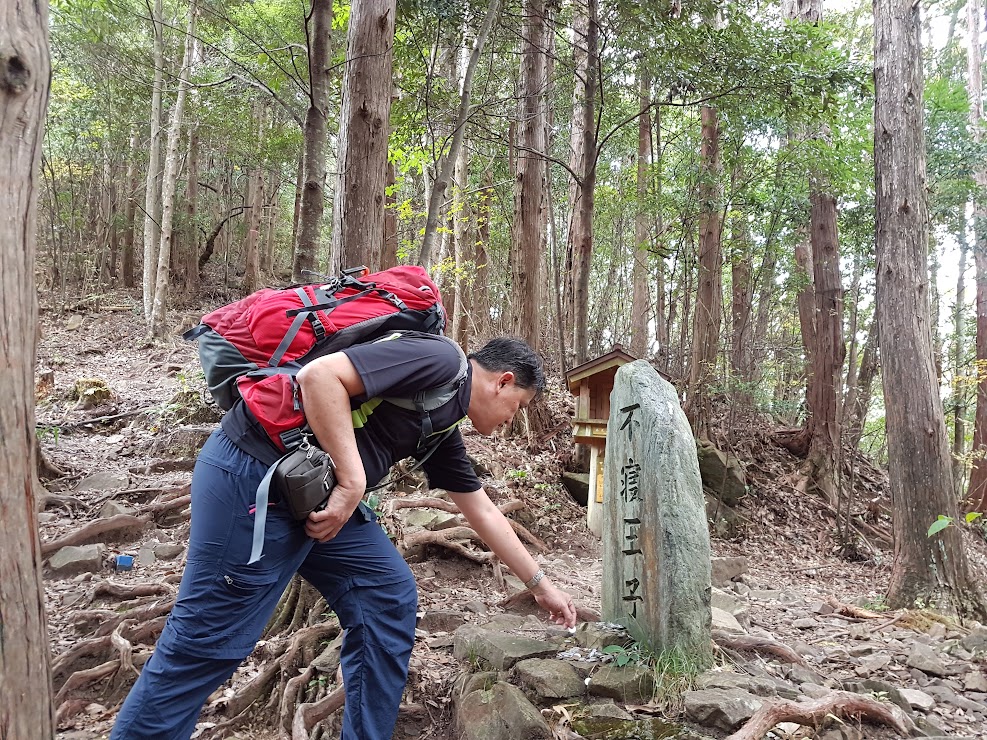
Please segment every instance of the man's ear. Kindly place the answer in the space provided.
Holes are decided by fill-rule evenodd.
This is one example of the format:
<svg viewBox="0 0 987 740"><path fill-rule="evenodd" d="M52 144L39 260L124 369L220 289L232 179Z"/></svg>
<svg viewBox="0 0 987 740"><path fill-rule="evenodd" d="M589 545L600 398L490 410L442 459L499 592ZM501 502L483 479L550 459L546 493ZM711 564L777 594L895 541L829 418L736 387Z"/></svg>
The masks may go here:
<svg viewBox="0 0 987 740"><path fill-rule="evenodd" d="M497 386L498 390L502 389L514 382L515 376L513 372L509 371L505 371L500 375L498 379Z"/></svg>

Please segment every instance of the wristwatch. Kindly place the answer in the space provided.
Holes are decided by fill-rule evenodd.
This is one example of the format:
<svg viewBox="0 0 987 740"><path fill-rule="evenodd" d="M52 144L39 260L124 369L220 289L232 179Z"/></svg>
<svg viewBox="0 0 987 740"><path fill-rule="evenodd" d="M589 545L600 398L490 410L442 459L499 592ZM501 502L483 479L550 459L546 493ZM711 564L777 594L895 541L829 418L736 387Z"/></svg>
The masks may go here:
<svg viewBox="0 0 987 740"><path fill-rule="evenodd" d="M527 589L533 589L541 580L545 578L545 572L541 569L540 569L524 584Z"/></svg>

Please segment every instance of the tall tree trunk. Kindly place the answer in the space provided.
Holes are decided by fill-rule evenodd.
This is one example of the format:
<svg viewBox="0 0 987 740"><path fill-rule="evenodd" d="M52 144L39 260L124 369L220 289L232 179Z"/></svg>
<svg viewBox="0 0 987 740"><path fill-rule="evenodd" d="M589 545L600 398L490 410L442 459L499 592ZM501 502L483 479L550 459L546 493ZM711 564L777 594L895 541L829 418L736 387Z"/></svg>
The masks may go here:
<svg viewBox="0 0 987 740"><path fill-rule="evenodd" d="M684 410L697 436L707 437L711 410L709 403L709 389L715 375L722 311L722 284L721 203L719 133L717 109L704 105L701 109L702 132L699 232L699 281L693 330L693 342L689 374L688 393Z"/></svg>
<svg viewBox="0 0 987 740"><path fill-rule="evenodd" d="M733 218L732 229L731 269L732 277L731 324L732 322L730 361L731 369L735 382L734 396L743 406L750 406L753 402L752 383L753 284L751 270L752 249L746 213L741 212Z"/></svg>
<svg viewBox="0 0 987 740"><path fill-rule="evenodd" d="M476 207L476 238L474 242L473 260L476 265L476 274L474 288L474 333L477 338L488 338L490 333L490 274L489 257L487 249L490 241L490 222L492 210L492 202L495 197L492 168L487 168L484 178L484 188L477 194Z"/></svg>
<svg viewBox="0 0 987 740"><path fill-rule="evenodd" d="M460 97L456 121L448 153L440 158L437 168L437 177L431 189L427 207L426 221L419 263L427 269L431 264L433 247L443 199L459 159L459 153L462 148L470 112L473 77L481 54L495 20L499 12L500 0L491 0L485 17L474 42L472 52L461 76L459 88Z"/></svg>
<svg viewBox="0 0 987 740"><path fill-rule="evenodd" d="M135 284L134 267L134 247L136 204L135 200L138 186L137 166L139 139L136 127L132 131L130 142L130 156L128 161L125 188L125 197L122 254L121 256L123 281L126 288L133 288Z"/></svg>
<svg viewBox="0 0 987 740"><path fill-rule="evenodd" d="M814 179L811 189L811 243L812 247L815 309L815 330L811 388L813 395L809 405L813 415L813 427L808 458L809 490L817 490L832 504L836 503L839 491L839 454L841 447L841 433L839 402L841 397L842 371L845 354L843 338L843 295L839 265L839 252L837 234L836 199L825 192L819 179Z"/></svg>
<svg viewBox="0 0 987 740"><path fill-rule="evenodd" d="M544 90L547 82L545 75L545 47L546 43L545 6L543 0L524 0L522 11L524 19L521 59L521 103L514 211L515 215L512 244L512 274L511 291L515 307L515 332L537 350L540 342L540 318L541 278L540 274L541 240L546 225L544 203L545 152L546 148L544 120L545 110Z"/></svg>
<svg viewBox="0 0 987 740"><path fill-rule="evenodd" d="M873 383L879 369L879 359L878 316L876 310L871 321L861 358L856 383L850 387L846 398L844 419L851 449L857 450L863 433L872 395Z"/></svg>
<svg viewBox="0 0 987 740"><path fill-rule="evenodd" d="M373 269L379 268L384 236L384 203L390 110L393 81L392 74L396 0L353 0L350 10L339 134L338 176L333 205L333 219L331 269L344 268L363 264Z"/></svg>
<svg viewBox="0 0 987 740"><path fill-rule="evenodd" d="M145 194L143 277L143 305L145 320L150 324L152 320L152 313L155 294L161 219L160 174L162 96L164 65L162 11L162 0L155 0L151 18L154 39L153 48L154 76L151 101L149 155Z"/></svg>
<svg viewBox="0 0 987 740"><path fill-rule="evenodd" d="M189 17L183 62L178 81L178 91L171 112L162 185L162 205L161 234L150 328L152 336L159 339L165 336L168 298L175 193L179 168L178 148L181 137L181 128L196 43L195 29L197 10L196 0L191 0L189 7Z"/></svg>
<svg viewBox="0 0 987 740"><path fill-rule="evenodd" d="M877 305L880 313L879 333L885 403L890 485L895 528L894 555L888 598L890 608L911 607L919 602L938 609L984 619L987 611L971 577L959 527L947 527L932 538L926 534L939 515L957 517L945 423L933 359L927 255L928 225L922 97L923 83L919 17L921 8L910 0L874 0L875 119L874 123Z"/></svg>
<svg viewBox="0 0 987 740"><path fill-rule="evenodd" d="M386 170L384 232L380 269L386 269L395 266L399 263L398 256L398 226L396 181L396 169L393 162L388 161Z"/></svg>
<svg viewBox="0 0 987 740"><path fill-rule="evenodd" d="M581 192L580 181L585 168L584 159L584 131L589 59L588 53L589 17L582 5L578 4L574 8L574 14L570 30L570 38L573 51L572 67L574 71L574 84L569 146L569 172L576 175L570 175L568 182L568 208L569 217L563 274L563 331L570 336L574 336L575 292L575 282L574 278L576 247L575 239Z"/></svg>
<svg viewBox="0 0 987 740"><path fill-rule="evenodd" d="M261 284L260 273L260 243L261 213L264 200L263 185L263 174L259 165L255 165L249 176L247 196L247 230L245 251L244 289L247 294L258 289Z"/></svg>
<svg viewBox="0 0 987 740"><path fill-rule="evenodd" d="M635 217L635 242L633 248L631 323L629 350L631 355L638 358L645 358L649 353L649 329L648 325L650 303L649 286L649 251L651 243L648 225L648 177L651 160L651 117L647 110L650 104L651 78L642 61L639 71L639 106L643 112L638 118L638 141L636 186L637 202Z"/></svg>
<svg viewBox="0 0 987 740"><path fill-rule="evenodd" d="M300 154L298 160L296 172L293 210L292 227L290 242L292 253L292 262L294 258L294 251L298 236L302 198L302 194L304 186L304 154Z"/></svg>
<svg viewBox="0 0 987 740"><path fill-rule="evenodd" d="M280 191L282 182L276 170L272 170L268 175L267 185L265 189L264 221L265 225L264 247L262 254L262 272L269 275L273 273L275 266L275 260L276 242L275 238L277 221L279 216Z"/></svg>
<svg viewBox="0 0 987 740"><path fill-rule="evenodd" d="M595 193L597 150L595 103L597 91L599 25L598 18L598 0L588 0L585 38L586 58L582 83L577 81L577 89L582 91L581 105L574 112L574 119L578 116L580 136L578 159L582 169L575 170L580 176L578 181L570 236L572 248L573 294L573 350L577 366L588 359L589 287L593 248L593 220L595 204ZM577 66L577 79L580 70Z"/></svg>
<svg viewBox="0 0 987 740"><path fill-rule="evenodd" d="M198 125L192 124L189 131L187 160L188 164L188 173L185 197L186 204L185 247L184 254L186 289L193 294L198 288L199 280L198 262L200 251L199 247L200 243L198 221L198 209L199 143Z"/></svg>
<svg viewBox="0 0 987 740"><path fill-rule="evenodd" d="M979 188L974 204L974 240L973 249L976 272L975 282L976 298L976 339L975 343L977 376L976 402L972 445L973 459L967 496L971 510L987 513L987 373L984 369L987 358L987 205L984 201L984 191L987 186L987 167L980 163L973 175ZM983 14L980 0L967 0L968 48L968 95L970 103L970 121L975 143L983 142L983 114L982 49L980 43L980 27Z"/></svg>
<svg viewBox="0 0 987 740"><path fill-rule="evenodd" d="M654 316L659 356L662 360L660 365L666 372L669 368L670 349L669 345L670 325L670 313L667 304L665 270L666 245L662 212L660 207L663 183L662 174L663 156L660 107L655 107L654 112L654 140L651 146L654 174L653 191L655 207L654 212L654 242L657 255L655 261L655 309Z"/></svg>
<svg viewBox="0 0 987 740"><path fill-rule="evenodd" d="M324 206L326 171L325 152L327 140L327 113L329 81L330 37L333 17L332 0L311 0L311 10L305 26L312 31L308 36L308 60L310 87L310 96L304 124L303 181L298 242L294 246L292 266L292 282L310 282L316 267L316 259L319 248Z"/></svg>
<svg viewBox="0 0 987 740"><path fill-rule="evenodd" d="M0 311L3 318L3 357L0 363L0 469L0 509L3 513L3 544L0 548L0 694L4 706L0 712L0 736L8 740L50 740L55 734L49 649L41 574L42 564L34 483L35 459L34 367L36 354L37 316L35 277L36 219L43 132L51 71L48 43L48 9L46 0L30 3L0 3L0 160L4 168L0 183Z"/></svg>
<svg viewBox="0 0 987 740"><path fill-rule="evenodd" d="M965 304L966 300L965 274L967 267L967 255L969 248L966 236L966 220L964 217L956 234L960 249L960 255L953 320L953 362L952 373L953 379L951 397L953 420L953 434L952 449L954 488L958 499L963 497L965 478L963 459L965 444L965 421L964 414L966 407L965 369L963 361Z"/></svg>

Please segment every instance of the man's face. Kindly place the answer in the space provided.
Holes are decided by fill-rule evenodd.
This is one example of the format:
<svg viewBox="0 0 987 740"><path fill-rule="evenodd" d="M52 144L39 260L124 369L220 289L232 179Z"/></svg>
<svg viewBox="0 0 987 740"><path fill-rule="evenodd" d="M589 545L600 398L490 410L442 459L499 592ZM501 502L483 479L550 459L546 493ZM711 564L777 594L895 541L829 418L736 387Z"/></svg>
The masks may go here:
<svg viewBox="0 0 987 740"><path fill-rule="evenodd" d="M505 372L493 378L487 383L475 384L472 391L468 414L475 429L483 435L490 435L499 427L510 422L520 408L526 408L536 395L534 389L524 389L515 385L513 373Z"/></svg>

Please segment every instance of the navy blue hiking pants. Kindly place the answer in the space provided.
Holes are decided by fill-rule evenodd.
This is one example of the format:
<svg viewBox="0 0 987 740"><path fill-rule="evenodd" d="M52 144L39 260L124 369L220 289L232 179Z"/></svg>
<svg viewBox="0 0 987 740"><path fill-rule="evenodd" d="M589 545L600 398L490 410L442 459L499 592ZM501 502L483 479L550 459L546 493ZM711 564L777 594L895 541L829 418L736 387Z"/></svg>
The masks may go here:
<svg viewBox="0 0 987 740"><path fill-rule="evenodd" d="M269 508L263 558L247 566L252 540L254 498L267 466L235 447L222 430L216 430L202 449L193 472L189 551L178 597L153 653L119 712L110 740L187 740L194 730L201 709L208 696L234 673L240 662L252 652L292 575L297 571L322 594L346 631L340 658L346 694L341 740L384 740L391 738L406 680L416 623L417 589L409 568L367 508L361 505L335 538L322 544L307 537L302 526L277 505Z"/></svg>

